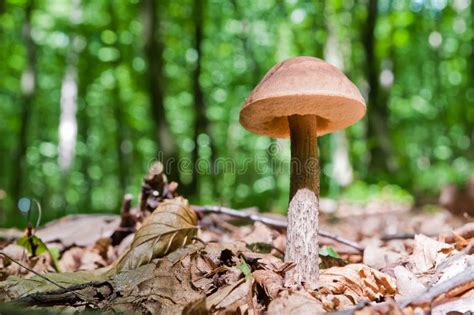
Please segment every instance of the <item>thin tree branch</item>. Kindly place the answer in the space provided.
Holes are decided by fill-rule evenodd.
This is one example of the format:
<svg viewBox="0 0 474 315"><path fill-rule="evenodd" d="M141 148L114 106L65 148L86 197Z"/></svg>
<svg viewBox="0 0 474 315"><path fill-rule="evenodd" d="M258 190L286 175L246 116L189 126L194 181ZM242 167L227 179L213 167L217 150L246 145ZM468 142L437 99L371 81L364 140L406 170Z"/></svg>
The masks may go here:
<svg viewBox="0 0 474 315"><path fill-rule="evenodd" d="M225 207L218 206L208 205L203 206L193 205L194 210L199 213L212 213L228 215L234 217L252 221L256 222L260 222L267 225L278 228L286 229L288 224L286 219L277 219L268 217L253 213L250 213L250 211L254 211L258 208L248 208L237 210ZM328 238L353 248L363 253L364 247L358 243L354 241L348 240L323 230L319 230L319 235L323 237Z"/></svg>
<svg viewBox="0 0 474 315"><path fill-rule="evenodd" d="M439 296L467 283L474 281L474 266L470 266L462 272L459 273L455 276L448 280L429 288L424 292L417 296L401 303L402 308L409 306L417 306L426 304L430 303Z"/></svg>
<svg viewBox="0 0 474 315"><path fill-rule="evenodd" d="M474 281L474 266L470 266L464 271L459 273L452 278L427 289L422 293L414 297L403 300L398 303L391 301L381 303L373 304L368 301L361 301L358 305L351 309L329 313L333 315L352 315L366 307L370 307L370 310L377 311L385 311L391 307L395 307L401 310L407 307L424 306L430 305L434 299L455 289Z"/></svg>

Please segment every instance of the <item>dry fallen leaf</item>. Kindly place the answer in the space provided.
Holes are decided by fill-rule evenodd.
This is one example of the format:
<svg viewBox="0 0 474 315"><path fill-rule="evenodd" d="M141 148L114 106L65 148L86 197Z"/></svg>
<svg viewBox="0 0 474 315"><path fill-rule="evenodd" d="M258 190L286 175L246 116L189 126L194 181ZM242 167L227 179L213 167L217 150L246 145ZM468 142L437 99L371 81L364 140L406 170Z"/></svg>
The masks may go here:
<svg viewBox="0 0 474 315"><path fill-rule="evenodd" d="M212 312L225 310L227 312L235 312L238 307L245 304L248 304L247 298L249 291L251 287L251 282L244 279L241 279L229 285L222 287L214 293L207 298L207 306L210 310Z"/></svg>
<svg viewBox="0 0 474 315"><path fill-rule="evenodd" d="M402 254L389 249L385 247L380 247L376 241L371 241L366 247L364 251L363 263L375 269L380 270L384 268L398 264L406 259Z"/></svg>
<svg viewBox="0 0 474 315"><path fill-rule="evenodd" d="M190 207L186 199L179 197L174 199L164 201L144 222L142 226L136 233L130 249L119 261L116 268L117 272L134 269L150 262L153 258L162 257L182 246L189 244L197 233L197 218L195 213Z"/></svg>
<svg viewBox="0 0 474 315"><path fill-rule="evenodd" d="M168 256L154 260L152 263L141 266L134 270L119 273L113 276L110 282L116 291L121 293L111 303L114 310L119 312L130 313L171 314L201 314L205 313L205 295L199 292L192 283L191 279L190 266L193 262L191 256L202 248L201 244L191 244L177 250Z"/></svg>
<svg viewBox="0 0 474 315"><path fill-rule="evenodd" d="M278 233L274 230L271 229L266 225L262 223L258 222L256 222L252 231L241 240L248 244L257 243L262 243L271 244L274 237L278 236Z"/></svg>
<svg viewBox="0 0 474 315"><path fill-rule="evenodd" d="M24 247L15 244L11 244L1 250L1 253L7 255L15 261L33 270L33 273L22 267L5 256L0 254L0 280L4 280L9 276L17 276L26 278L30 278L34 276L34 272L41 273L53 272L55 270L53 261L49 252L43 252L42 254L34 256L30 255Z"/></svg>
<svg viewBox="0 0 474 315"><path fill-rule="evenodd" d="M283 287L283 277L278 274L272 271L268 270L257 270L252 273L253 278L254 278L256 283L260 285L265 291L268 297L272 299L276 298L279 292Z"/></svg>
<svg viewBox="0 0 474 315"><path fill-rule="evenodd" d="M0 280L4 280L10 275L14 275L18 276L22 274L25 275L29 272L22 268L17 264L13 263L10 259L0 254L0 266L1 276ZM23 264L28 265L28 254L25 248L15 244L10 244L1 250L1 252L7 255L13 259Z"/></svg>
<svg viewBox="0 0 474 315"><path fill-rule="evenodd" d="M416 273L423 273L428 271L436 266L444 260L448 256L452 253L454 249L452 245L440 242L421 234L415 235L415 244L412 256L410 257L413 267L412 271Z"/></svg>
<svg viewBox="0 0 474 315"><path fill-rule="evenodd" d="M75 244L76 245L85 247L93 245L100 237L110 237L120 224L120 216L116 215L69 215L62 218L50 222L38 230L36 234L39 237L46 243L56 242L60 243L65 247L69 247Z"/></svg>
<svg viewBox="0 0 474 315"><path fill-rule="evenodd" d="M398 266L394 268L394 272L396 280L398 292L401 298L413 297L420 294L426 290L425 286L419 281L415 275L403 266Z"/></svg>
<svg viewBox="0 0 474 315"><path fill-rule="evenodd" d="M351 304L356 304L365 297L371 301L375 301L387 296L393 296L397 292L395 279L383 273L362 264L352 264L342 267L334 267L321 271L320 280L320 287L319 294L328 295L333 294L337 298L342 298L337 295L342 295L346 297ZM347 299L343 298L338 299L346 303Z"/></svg>
<svg viewBox="0 0 474 315"><path fill-rule="evenodd" d="M268 315L275 315L286 314L290 315L305 314L319 314L325 311L320 301L316 299L309 294L303 291L293 292L284 291L279 297L271 302L268 307Z"/></svg>

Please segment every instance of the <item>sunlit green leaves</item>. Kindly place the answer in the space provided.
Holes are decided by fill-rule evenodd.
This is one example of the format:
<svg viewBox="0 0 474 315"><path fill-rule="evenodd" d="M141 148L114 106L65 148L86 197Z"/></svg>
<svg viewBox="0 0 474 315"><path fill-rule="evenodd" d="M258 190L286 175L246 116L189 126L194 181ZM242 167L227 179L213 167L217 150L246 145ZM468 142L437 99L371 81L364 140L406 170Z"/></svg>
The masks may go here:
<svg viewBox="0 0 474 315"><path fill-rule="evenodd" d="M356 178L372 182L385 181L403 186L404 190L437 193L435 189L450 180L461 181L474 170L472 155L472 126L474 122L473 28L472 1L379 1L375 39L375 60L365 61L363 40L368 1L275 1L206 1L202 54L198 56L193 42L195 22L192 18L192 0L159 2L159 31L156 35L163 47L164 78L160 84L164 91L165 116L177 145L179 158L189 158L197 144L203 158L233 158L238 169L249 159L265 157L270 140L244 131L238 120L240 106L264 73L281 58L298 55L323 56L329 29L339 43L345 71L366 97L369 90L366 76L367 62L375 62L379 67L378 79L387 95L388 114L382 120L389 128L389 137L393 144L392 150L399 167L397 172L376 175L367 168L369 148L374 141L367 134L366 119L347 129L350 157ZM70 20L71 1L35 1L32 36L36 47L37 92L28 113L30 117L22 176L22 193L39 198L47 210L48 219L66 213L96 211L117 211L123 193L118 184L119 149L117 143L116 107L121 108L127 176L127 191L137 194L142 175L150 160L155 159L158 146L149 106L148 68L144 48L145 25L140 1L111 2L107 1L80 1L80 20L74 27ZM0 189L6 191L9 199L13 175L9 152L17 152L22 121L21 110L21 77L26 65L26 47L22 35L26 0L7 0L5 10L0 16L0 105L1 152L8 152L0 157ZM220 202L236 207L257 206L264 210L286 211L288 183L287 172L278 173L249 171L241 176L231 172L217 174L215 184L209 181L211 175L202 175L202 190L192 198L197 202ZM77 70L79 86L77 107L78 137L75 160L68 175L61 173L57 162L58 123L61 84L68 61L67 52L75 41L80 48ZM202 141L194 143L194 118L191 72L196 66L199 57L203 69L199 81L203 90L210 127ZM323 176L320 189L323 195L328 193L332 166L330 136L319 139ZM278 142L284 150L268 159L268 163L288 159L287 141ZM183 185L191 181L191 174L183 173L178 179ZM17 200L8 200L7 209L14 209ZM210 142L217 146L213 157L210 151ZM6 215L10 224L18 217ZM71 40L72 33L78 41Z"/></svg>
<svg viewBox="0 0 474 315"><path fill-rule="evenodd" d="M52 264L56 271L59 271L58 259L60 254L58 248L48 248L46 244L38 237L35 235L27 236L25 235L16 240L16 244L26 249L33 257L46 253L49 255L52 261Z"/></svg>

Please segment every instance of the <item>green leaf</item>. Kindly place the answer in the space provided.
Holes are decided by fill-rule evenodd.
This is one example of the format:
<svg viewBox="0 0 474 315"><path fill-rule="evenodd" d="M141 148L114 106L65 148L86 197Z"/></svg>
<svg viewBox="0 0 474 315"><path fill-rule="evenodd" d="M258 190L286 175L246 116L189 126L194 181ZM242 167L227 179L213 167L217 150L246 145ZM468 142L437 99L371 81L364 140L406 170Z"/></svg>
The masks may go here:
<svg viewBox="0 0 474 315"><path fill-rule="evenodd" d="M51 249L47 247L47 246L40 238L35 235L31 235L30 237L26 236L21 237L17 239L16 244L20 246L25 248L32 256L36 256L40 255L44 253L48 253L50 255L54 269L59 272L59 266L58 262L60 254L58 249L56 248Z"/></svg>
<svg viewBox="0 0 474 315"><path fill-rule="evenodd" d="M261 242L255 242L257 243L253 243L246 245L247 248L252 251L258 253L269 253L272 251L273 247L271 244L269 244Z"/></svg>
<svg viewBox="0 0 474 315"><path fill-rule="evenodd" d="M16 241L17 245L24 247L31 255L36 256L40 255L43 253L48 252L48 249L46 245L40 238L35 235L29 236L31 237L25 236L21 237Z"/></svg>
<svg viewBox="0 0 474 315"><path fill-rule="evenodd" d="M340 258L340 257L337 253L332 247L326 246L321 249L319 254L320 260L320 267L321 269L325 269L333 267L340 267L344 266L348 264L348 262Z"/></svg>
<svg viewBox="0 0 474 315"><path fill-rule="evenodd" d="M326 246L320 250L320 255L325 256L329 256L335 258L340 258L340 257L337 253L332 247Z"/></svg>
<svg viewBox="0 0 474 315"><path fill-rule="evenodd" d="M250 266L246 263L244 259L241 259L241 262L236 266L239 270L243 272L244 275L246 280L252 280L253 278Z"/></svg>
<svg viewBox="0 0 474 315"><path fill-rule="evenodd" d="M57 272L61 272L61 270L59 268L59 264L60 252L59 248L54 247L52 248L48 248L48 250L53 262L53 265L55 269Z"/></svg>

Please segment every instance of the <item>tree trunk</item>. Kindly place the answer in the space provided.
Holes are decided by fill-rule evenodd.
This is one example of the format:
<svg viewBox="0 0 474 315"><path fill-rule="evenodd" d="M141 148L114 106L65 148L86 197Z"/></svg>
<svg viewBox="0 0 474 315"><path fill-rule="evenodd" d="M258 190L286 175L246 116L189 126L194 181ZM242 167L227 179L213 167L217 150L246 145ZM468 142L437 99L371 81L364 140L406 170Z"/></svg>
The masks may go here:
<svg viewBox="0 0 474 315"><path fill-rule="evenodd" d="M79 73L79 81L78 104L82 103L84 105L78 107L82 108L78 112L78 133L86 147L88 146L88 142L90 125L90 118L88 114L88 104L86 100L87 94L86 92L88 87L86 78L90 78L95 76L91 76L88 67L79 67L84 70ZM84 192L81 199L81 203L80 207L86 212L90 212L92 205L91 195L93 183L91 177L89 176L90 158L87 153L82 155L80 162L80 171L84 176L85 181L83 185Z"/></svg>
<svg viewBox="0 0 474 315"><path fill-rule="evenodd" d="M317 140L317 116L309 115L301 116L295 115L288 118L289 122L291 142L291 167L290 190L288 217L287 242L285 256L285 261L293 261L297 266L286 274L286 285L298 285L303 283L313 289L318 288L319 267L318 224L319 200L319 170Z"/></svg>
<svg viewBox="0 0 474 315"><path fill-rule="evenodd" d="M75 42L77 25L79 22L78 18L80 15L80 0L73 0L70 18L70 22L72 27L72 31L69 35L69 45L66 57L66 67L61 86L60 109L60 113L58 133L58 162L61 172L61 200L60 205L61 211L61 215L65 215L67 207L65 199L69 183L69 170L75 157L75 153L77 137L77 120L76 116L78 87L77 80L77 64L78 54Z"/></svg>
<svg viewBox="0 0 474 315"><path fill-rule="evenodd" d="M210 158L211 172L213 169L213 162L215 159L214 155L216 151L213 142L209 122L206 115L206 108L203 91L199 80L200 80L202 64L202 43L204 36L203 32L204 24L204 9L205 1L201 0L194 0L193 15L193 19L195 23L194 36L194 48L197 54L197 58L195 67L192 73L192 85L195 117L194 126L194 148L192 152L192 165L194 173L193 172L192 180L186 192L191 195L198 192L200 175L197 168L197 162L199 158L199 150L198 137L202 134L207 134L210 138L211 160ZM212 178L210 179L214 182L215 176L211 173Z"/></svg>
<svg viewBox="0 0 474 315"><path fill-rule="evenodd" d="M114 87L111 92L112 107L116 125L115 138L116 152L118 163L118 176L120 187L120 195L122 195L126 192L126 188L128 183L128 175L129 163L128 152L125 151L123 147L127 140L127 128L124 110L123 110L126 105L122 103L120 95L120 83L118 80L118 68L122 60L122 56L123 52L118 41L116 41L114 45L119 52L119 58L113 62L115 82ZM121 33L120 32L117 15L113 3L110 1L109 11L111 15L111 29L117 34Z"/></svg>
<svg viewBox="0 0 474 315"><path fill-rule="evenodd" d="M87 148L89 145L89 138L91 122L91 118L89 114L89 105L87 101L87 93L90 86L90 78L94 78L99 76L100 68L89 66L93 59L88 49L85 49L80 52L78 63L78 110L77 114L78 124L78 136ZM80 207L87 212L92 209L92 194L91 194L94 184L92 179L89 175L89 167L90 169L92 158L88 153L82 155L79 161L80 163L80 172L83 174L85 182L83 184L84 191L82 195ZM85 28L80 31L81 35L87 37L91 35Z"/></svg>
<svg viewBox="0 0 474 315"><path fill-rule="evenodd" d="M368 9L368 16L363 39L363 43L366 60L367 78L369 86L368 103L369 110L367 135L368 139L370 159L369 168L375 172L386 173L394 168L390 164L392 157L392 151L389 133L387 126L387 122L389 118L389 114L387 102L381 99L381 91L379 81L380 69L375 51L375 30L377 21L378 9L378 0L369 0Z"/></svg>
<svg viewBox="0 0 474 315"><path fill-rule="evenodd" d="M350 160L349 151L349 147L345 130L341 130L335 132L330 135L331 139L331 159L330 159L332 167L331 175L329 179L329 189L330 193L338 194L341 186L347 186L353 181L353 169ZM337 37L337 24L336 26L332 20L328 19L325 26L327 31L327 40L324 49L324 56L326 61L332 64L344 72L344 52ZM350 43L345 42L344 46L350 45ZM332 12L327 12L329 17Z"/></svg>
<svg viewBox="0 0 474 315"><path fill-rule="evenodd" d="M474 94L474 89L473 91L474 83L474 36L471 32L471 49L469 59L469 67L468 71L470 79L470 84L467 93L471 94L470 95L470 100L467 101L471 104L470 107L471 113L470 117L474 117L474 100L473 102ZM470 139L470 143L474 143L474 129L472 126L472 120L467 119L468 120L466 123L467 135ZM471 1L471 30L474 30L474 1ZM474 146L470 144L467 156L474 160ZM466 114L464 117L468 117Z"/></svg>
<svg viewBox="0 0 474 315"><path fill-rule="evenodd" d="M31 35L32 25L31 27L32 14L34 7L34 0L29 0L26 5L25 10L25 19L23 27L23 38L25 42L26 50L26 67L22 74L21 83L22 96L21 99L21 111L19 119L20 123L20 129L18 139L18 144L13 157L11 192L11 199L14 205L18 200L21 193L24 192L23 182L24 170L24 158L28 143L28 132L30 119L30 115L32 111L33 102L36 86L36 72L35 68L36 64L36 48Z"/></svg>
<svg viewBox="0 0 474 315"><path fill-rule="evenodd" d="M249 35L250 31L250 21L244 16L237 0L232 0L233 5L234 7L235 19L242 21L243 29L239 36L240 41L241 41L244 53L251 66L246 75L249 75L249 82L250 86L255 87L263 77L262 69L258 61ZM266 155L268 160L269 174L272 178L275 185L270 194L275 195L277 192L277 187L278 177L274 169L275 162L274 164L275 155L273 152L278 144L277 143L275 138L270 138L270 142L266 151ZM249 186L262 176L255 173L251 174L242 174L239 179L243 182L249 183ZM262 206L267 209L273 208L275 200L269 198L265 198L265 202ZM279 3L281 7L283 4Z"/></svg>
<svg viewBox="0 0 474 315"><path fill-rule="evenodd" d="M159 15L157 11L159 2L154 0L143 0L142 5L142 11L144 23L145 55L147 66L147 83L151 114L155 124L155 132L158 149L157 154L157 158L162 161L171 180L179 180L177 153L177 146L166 119L164 99L165 93L163 65L164 65L163 54L164 47L160 30L161 25Z"/></svg>

